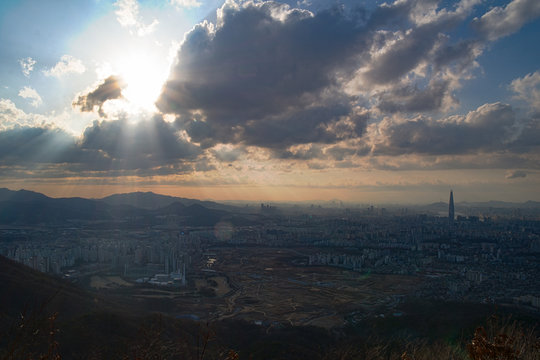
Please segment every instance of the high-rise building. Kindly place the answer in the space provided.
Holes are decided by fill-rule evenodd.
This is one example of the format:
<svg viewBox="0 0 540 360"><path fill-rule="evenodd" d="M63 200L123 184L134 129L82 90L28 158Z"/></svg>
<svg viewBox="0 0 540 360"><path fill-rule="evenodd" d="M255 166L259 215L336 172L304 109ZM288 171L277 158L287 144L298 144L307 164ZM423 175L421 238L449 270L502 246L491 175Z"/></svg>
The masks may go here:
<svg viewBox="0 0 540 360"><path fill-rule="evenodd" d="M449 204L449 214L448 212L449 223L451 226L454 222L454 215L455 217L454 210L454 205L453 192L451 189L450 193Z"/></svg>

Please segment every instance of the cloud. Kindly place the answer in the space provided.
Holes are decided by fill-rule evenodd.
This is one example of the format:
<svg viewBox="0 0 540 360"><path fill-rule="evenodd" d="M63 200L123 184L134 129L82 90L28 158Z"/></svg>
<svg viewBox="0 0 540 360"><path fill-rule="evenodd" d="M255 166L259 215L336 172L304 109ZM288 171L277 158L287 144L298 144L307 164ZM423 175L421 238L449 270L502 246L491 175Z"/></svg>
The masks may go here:
<svg viewBox="0 0 540 360"><path fill-rule="evenodd" d="M354 56L363 44L364 35L357 20L337 8L316 14L273 2L236 4L228 1L218 12L217 26L207 22L200 23L187 35L177 55L177 62L157 103L162 112L177 114L191 137L205 146L211 146L217 143L240 143L265 147L278 147L313 142L331 142L344 136L358 136L362 132L366 118L355 113L354 99L337 86L337 77L353 70ZM348 134L338 132L348 128Z"/></svg>
<svg viewBox="0 0 540 360"><path fill-rule="evenodd" d="M60 77L69 74L80 74L85 73L86 69L82 61L70 55L63 55L58 63L53 67L47 70L43 71L44 75L49 76Z"/></svg>
<svg viewBox="0 0 540 360"><path fill-rule="evenodd" d="M27 172L27 176L60 177L67 177L71 176L84 177L145 176L191 173L196 168L200 171L212 170L212 165L207 163L199 147L190 143L174 125L163 120L162 116L155 116L137 123L124 120L94 122L92 126L87 127L80 139L55 126L21 126L0 130L0 169L6 166L14 167L20 172Z"/></svg>
<svg viewBox="0 0 540 360"><path fill-rule="evenodd" d="M431 111L435 111L444 108L448 108L457 103L457 101L449 91L449 81L432 81L426 88L420 89L415 85L405 85L401 87L396 87L388 91L384 91L378 94L378 109L384 112L391 113L403 112L410 113L414 113Z"/></svg>
<svg viewBox="0 0 540 360"><path fill-rule="evenodd" d="M160 164L174 162L178 160L195 159L201 152L199 148L188 141L174 123L165 122L161 116L157 115L152 118L132 125L128 120L102 121L95 121L93 125L85 130L81 142L81 148L97 150L104 152L110 158L121 160L127 160L131 163L153 163Z"/></svg>
<svg viewBox="0 0 540 360"><path fill-rule="evenodd" d="M17 107L11 100L7 99L0 99L0 131L22 126L31 126L40 125L45 123L50 120L42 115L27 113Z"/></svg>
<svg viewBox="0 0 540 360"><path fill-rule="evenodd" d="M144 24L140 18L139 13L139 5L137 0L119 0L115 2L117 19L121 26L135 29L138 36L144 36L153 32L155 28L159 23L158 19L154 19L150 24Z"/></svg>
<svg viewBox="0 0 540 360"><path fill-rule="evenodd" d="M35 107L37 107L42 104L42 99L35 89L32 88L28 86L26 86L20 90L18 94L20 97L31 100L31 105Z"/></svg>
<svg viewBox="0 0 540 360"><path fill-rule="evenodd" d="M521 178L525 178L527 175L528 174L524 171L518 170L514 171L509 171L506 176L506 179L512 179Z"/></svg>
<svg viewBox="0 0 540 360"><path fill-rule="evenodd" d="M497 102L483 105L465 114L450 116L444 113L457 108L456 90L480 68L477 60L489 43L517 26L506 26L504 31L492 30L491 13L504 13L504 21L522 26L528 18L514 8L531 2L515 1L504 8L493 9L474 21L477 33L462 31L479 1L441 2L434 0L401 0L383 4L373 9L335 7L315 13L273 1L228 1L216 12L215 23L203 21L186 34L157 104L162 114L140 122L129 119L96 121L79 137L63 141L65 151L43 158L21 150L0 158L21 164L35 160L44 168L54 163L56 177L64 173L90 177L170 175L215 170L241 173L251 168L294 173L296 165L304 170L349 168L402 170L499 168L504 169L530 169L538 167L540 127L537 120L540 113L540 73L536 72L514 80L509 87L536 113L517 110L510 105ZM0 100L0 133L25 125L43 129L14 133L34 151L45 151L38 139L66 139L62 133L42 125L7 100ZM121 99L125 85L119 77L111 76L75 98L72 105L82 112L96 111L104 118L107 100ZM119 23L139 36L151 30L157 21L148 25L141 18L138 1L120 0L115 3ZM170 0L170 4L186 7L198 2Z"/></svg>
<svg viewBox="0 0 540 360"><path fill-rule="evenodd" d="M504 7L497 6L492 9L481 17L473 20L473 25L479 33L489 40L494 40L511 34L519 30L525 24L540 16L540 2L536 0L514 0Z"/></svg>
<svg viewBox="0 0 540 360"><path fill-rule="evenodd" d="M390 31L383 28L378 29L374 44L370 52L371 60L364 70L360 72L360 79L364 86L383 85L393 83L412 71L416 70L427 62L432 62L433 53L445 47L439 47L446 39L443 32L454 28L463 21L478 1L463 1L457 4L453 12L443 7L437 12L438 1L406 1L396 2L391 5L381 5L371 19L377 19L376 23L386 22L396 15L399 19L399 15L393 12L397 10L401 12L401 20L407 16L413 20L413 24L403 24L399 30ZM427 5L430 12L423 8Z"/></svg>
<svg viewBox="0 0 540 360"><path fill-rule="evenodd" d="M36 61L30 57L25 58L19 59L19 63L21 67L21 69L23 73L26 77L29 77L31 72L32 72L36 63Z"/></svg>
<svg viewBox="0 0 540 360"><path fill-rule="evenodd" d="M199 7L203 4L202 3L196 0L171 0L171 4L177 7L178 8L194 8Z"/></svg>
<svg viewBox="0 0 540 360"><path fill-rule="evenodd" d="M540 169L540 156L532 154L523 154L501 151L499 152L489 152L462 154L418 154L412 153L400 155L374 156L361 159L365 168L373 168L381 170L399 171L420 170L454 170L459 169L474 170L478 171L488 169L512 169L517 167L531 169Z"/></svg>
<svg viewBox="0 0 540 360"><path fill-rule="evenodd" d="M242 148L235 147L228 145L218 145L211 150L212 155L218 160L222 162L233 162L238 160L241 156L245 154L246 150Z"/></svg>
<svg viewBox="0 0 540 360"><path fill-rule="evenodd" d="M0 99L0 130L4 130L4 129L19 125L21 121L24 121L26 117L26 113L20 109L19 110L12 101L8 99Z"/></svg>
<svg viewBox="0 0 540 360"><path fill-rule="evenodd" d="M174 113L193 140L207 148L220 143L241 144L282 150L298 144L318 143L329 144L362 136L370 116L369 111L359 115L355 109L360 103L364 109L374 108L383 113L415 113L447 111L458 106L458 101L454 93L478 66L476 59L482 52L485 43L477 39L454 40L444 33L461 26L479 0L465 0L445 9L433 0L404 1L381 5L371 12L361 8L347 13L343 8L333 8L315 13L274 2L240 2L228 1L218 10L215 24L205 21L197 25L186 36L178 52L176 62L157 102L158 108L165 113Z"/></svg>
<svg viewBox="0 0 540 360"><path fill-rule="evenodd" d="M515 98L525 101L530 107L536 111L536 116L540 116L540 71L536 71L536 72L528 74L522 78L519 78L512 81L510 88L516 93Z"/></svg>
<svg viewBox="0 0 540 360"><path fill-rule="evenodd" d="M93 90L86 94L78 96L77 100L74 101L72 105L80 107L80 111L85 112L93 112L95 107L98 107L99 116L106 117L106 116L103 110L103 106L106 101L113 99L118 99L122 97L122 89L125 85L122 79L114 75L112 75L107 78Z"/></svg>
<svg viewBox="0 0 540 360"><path fill-rule="evenodd" d="M323 153L322 146L318 145L311 144L302 145L292 146L287 149L276 149L274 152L274 156L281 159L309 160L316 159L320 159L325 157Z"/></svg>
<svg viewBox="0 0 540 360"><path fill-rule="evenodd" d="M445 154L466 154L484 152L503 151L514 146L515 142L520 143L521 130L514 111L510 105L499 103L483 105L464 116L453 116L437 120L421 116L415 119L398 122L386 119L377 126L378 135L375 135L375 142L373 150L374 154L400 155L413 153L430 155Z"/></svg>
<svg viewBox="0 0 540 360"><path fill-rule="evenodd" d="M19 166L30 163L62 163L72 156L72 152L76 150L76 142L73 136L58 128L45 126L41 127L18 127L0 131L0 164L4 165L9 164L15 164Z"/></svg>

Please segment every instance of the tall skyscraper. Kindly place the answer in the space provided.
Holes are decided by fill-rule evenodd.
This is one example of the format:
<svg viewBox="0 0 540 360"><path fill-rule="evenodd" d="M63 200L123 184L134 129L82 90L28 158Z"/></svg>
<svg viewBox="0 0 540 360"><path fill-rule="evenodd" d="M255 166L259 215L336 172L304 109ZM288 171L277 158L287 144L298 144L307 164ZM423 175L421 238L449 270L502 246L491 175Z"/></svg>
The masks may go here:
<svg viewBox="0 0 540 360"><path fill-rule="evenodd" d="M454 221L454 205L453 192L451 189L450 193L449 204L449 213L448 211L449 224L452 225Z"/></svg>

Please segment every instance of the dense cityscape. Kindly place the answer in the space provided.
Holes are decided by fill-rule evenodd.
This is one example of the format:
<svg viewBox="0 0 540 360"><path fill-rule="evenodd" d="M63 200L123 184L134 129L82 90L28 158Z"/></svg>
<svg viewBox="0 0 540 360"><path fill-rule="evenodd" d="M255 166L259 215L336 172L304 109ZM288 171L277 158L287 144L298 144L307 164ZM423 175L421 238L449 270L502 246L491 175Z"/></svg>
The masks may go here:
<svg viewBox="0 0 540 360"><path fill-rule="evenodd" d="M377 308L360 303L349 303L331 324L343 324L355 317L378 316L381 311L397 314L396 305L408 299L415 298L500 305L540 313L540 221L531 217L516 218L514 209L505 216L471 215L455 215L452 192L447 214L437 214L419 209L363 207L344 208L341 203L337 207L305 206L280 207L266 204L258 206L230 207L238 211L235 217L225 217L211 226L191 226L174 213L143 218L127 217L111 226L107 221L70 221L66 224L44 225L3 225L0 230L0 254L37 270L103 291L112 291L120 289L163 289L181 302L187 299L210 297L224 302L204 311L191 304L190 316L205 317L210 312L217 318L235 316L246 318L246 311L219 308L246 291L249 280L242 280L242 275L258 283L272 269L292 267L312 276L274 272L271 280L299 287L339 289L356 286L351 280L374 276L400 276L412 283L395 292L391 285L385 290L393 293L377 301ZM259 267L233 270L230 263L231 253L244 254L251 259L260 259ZM347 276L329 281L314 278L330 268L346 271ZM247 316L250 320L259 323L270 319ZM277 254L287 254L284 265ZM276 316L273 321L285 321L284 317Z"/></svg>

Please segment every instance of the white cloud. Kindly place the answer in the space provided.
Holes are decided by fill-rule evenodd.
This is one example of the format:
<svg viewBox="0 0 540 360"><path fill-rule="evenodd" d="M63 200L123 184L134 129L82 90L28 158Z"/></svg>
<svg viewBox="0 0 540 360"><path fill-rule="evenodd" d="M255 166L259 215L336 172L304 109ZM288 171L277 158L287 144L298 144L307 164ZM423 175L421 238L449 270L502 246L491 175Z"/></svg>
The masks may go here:
<svg viewBox="0 0 540 360"><path fill-rule="evenodd" d="M27 114L22 110L16 107L16 106L11 100L7 99L0 99L0 130L10 129L11 128L21 126L32 126L42 124L46 122L46 117L36 114Z"/></svg>
<svg viewBox="0 0 540 360"><path fill-rule="evenodd" d="M485 14L480 18L476 18L473 23L476 27L484 36L490 40L494 40L511 34L519 30L526 23L540 16L540 1L536 0L514 0L505 7L495 7Z"/></svg>
<svg viewBox="0 0 540 360"><path fill-rule="evenodd" d="M510 88L516 93L515 98L522 100L526 102L535 110L540 113L540 71L536 71L527 75L522 78L519 78L512 81Z"/></svg>
<svg viewBox="0 0 540 360"><path fill-rule="evenodd" d="M117 8L116 12L117 19L121 26L126 27L133 26L137 24L137 20L138 12L139 11L137 2L134 0L120 0L115 3L115 5Z"/></svg>
<svg viewBox="0 0 540 360"><path fill-rule="evenodd" d="M154 31L156 26L160 23L156 18L149 24L144 24L140 18L139 13L139 3L135 0L118 0L115 4L117 9L115 13L116 13L118 21L122 27L131 28L135 28L137 36L144 36ZM187 0L188 2L195 0Z"/></svg>
<svg viewBox="0 0 540 360"><path fill-rule="evenodd" d="M21 67L23 74L27 77L29 77L31 72L32 72L36 63L36 61L30 57L25 58L19 59L19 63Z"/></svg>
<svg viewBox="0 0 540 360"><path fill-rule="evenodd" d="M67 108L60 112L53 111L47 114L27 113L15 105L12 100L8 99L0 98L0 131L21 127L36 127L51 126L64 129L67 132L78 135L95 120L95 114L91 113L83 113Z"/></svg>
<svg viewBox="0 0 540 360"><path fill-rule="evenodd" d="M203 4L202 3L196 0L171 0L171 4L177 7L178 8L194 8L199 7Z"/></svg>
<svg viewBox="0 0 540 360"><path fill-rule="evenodd" d="M31 105L35 107L37 107L42 104L42 99L35 89L32 88L32 87L26 86L20 90L18 94L20 97L31 100Z"/></svg>
<svg viewBox="0 0 540 360"><path fill-rule="evenodd" d="M22 118L26 115L22 110L18 109L12 101L8 99L0 99L0 130L11 127L18 124L18 120Z"/></svg>
<svg viewBox="0 0 540 360"><path fill-rule="evenodd" d="M83 65L82 61L70 55L63 55L58 63L53 67L47 70L44 70L43 73L47 76L51 76L60 77L67 74L74 73L80 74L85 72L86 70L85 66Z"/></svg>

